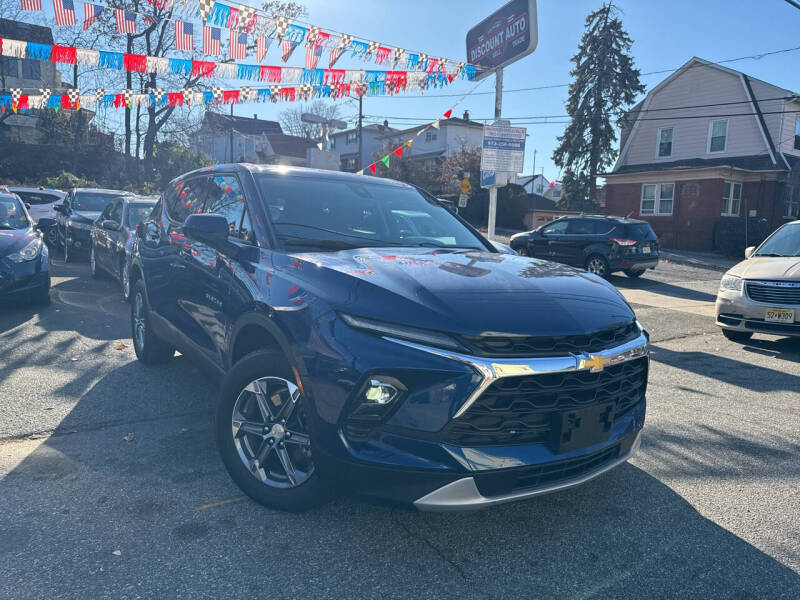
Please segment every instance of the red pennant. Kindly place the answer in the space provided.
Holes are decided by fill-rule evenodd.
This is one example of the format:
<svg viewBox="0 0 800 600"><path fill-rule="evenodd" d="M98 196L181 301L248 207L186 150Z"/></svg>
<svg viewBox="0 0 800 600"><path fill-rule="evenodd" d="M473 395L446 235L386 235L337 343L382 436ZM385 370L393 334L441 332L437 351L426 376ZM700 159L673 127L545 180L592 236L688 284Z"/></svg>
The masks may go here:
<svg viewBox="0 0 800 600"><path fill-rule="evenodd" d="M239 90L224 90L223 93L223 104L235 104L239 102L240 93Z"/></svg>
<svg viewBox="0 0 800 600"><path fill-rule="evenodd" d="M54 45L51 48L51 61L55 63L76 64L77 62L77 50L75 47Z"/></svg>
<svg viewBox="0 0 800 600"><path fill-rule="evenodd" d="M134 72L139 72L143 73L146 72L146 59L148 58L144 55L123 53L123 66L124 70Z"/></svg>
<svg viewBox="0 0 800 600"><path fill-rule="evenodd" d="M182 93L178 92L174 93L167 93L167 102L169 106L181 106L184 102L184 98Z"/></svg>
<svg viewBox="0 0 800 600"><path fill-rule="evenodd" d="M452 109L448 109L444 114L444 117L448 119L451 117L452 113Z"/></svg>
<svg viewBox="0 0 800 600"><path fill-rule="evenodd" d="M265 81L272 82L276 83L281 81L281 67L271 66L260 66L260 71L259 76L261 81Z"/></svg>
<svg viewBox="0 0 800 600"><path fill-rule="evenodd" d="M402 157L402 146L394 150L394 154L399 157Z"/></svg>
<svg viewBox="0 0 800 600"><path fill-rule="evenodd" d="M213 77L216 65L216 63L211 61L204 61L192 60L192 77Z"/></svg>
<svg viewBox="0 0 800 600"><path fill-rule="evenodd" d="M368 168L374 175L376 172L376 163L372 163Z"/></svg>
<svg viewBox="0 0 800 600"><path fill-rule="evenodd" d="M450 84L451 82L451 85L456 76L456 74L452 73L454 74L447 74L447 78Z"/></svg>

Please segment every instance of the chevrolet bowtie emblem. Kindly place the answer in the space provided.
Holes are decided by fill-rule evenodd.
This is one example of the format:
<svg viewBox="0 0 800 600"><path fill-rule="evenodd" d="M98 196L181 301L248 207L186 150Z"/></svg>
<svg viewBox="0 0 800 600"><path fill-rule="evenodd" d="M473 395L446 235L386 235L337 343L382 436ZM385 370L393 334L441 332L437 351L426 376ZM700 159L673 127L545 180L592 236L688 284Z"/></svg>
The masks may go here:
<svg viewBox="0 0 800 600"><path fill-rule="evenodd" d="M606 358L600 355L589 355L589 358L581 358L579 366L579 370L590 368L590 372L600 372L611 362L611 358Z"/></svg>

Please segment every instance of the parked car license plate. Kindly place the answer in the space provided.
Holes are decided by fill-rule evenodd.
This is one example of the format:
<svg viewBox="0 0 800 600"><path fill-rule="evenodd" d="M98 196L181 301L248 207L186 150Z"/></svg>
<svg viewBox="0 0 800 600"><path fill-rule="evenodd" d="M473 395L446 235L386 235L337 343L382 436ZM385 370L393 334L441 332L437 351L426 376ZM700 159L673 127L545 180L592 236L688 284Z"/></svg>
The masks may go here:
<svg viewBox="0 0 800 600"><path fill-rule="evenodd" d="M642 249L642 253L647 254L651 253L651 249L649 245L645 245L647 246L642 246L641 251Z"/></svg>
<svg viewBox="0 0 800 600"><path fill-rule="evenodd" d="M765 321L769 322L790 323L794 323L795 313L795 309L788 309L768 308L765 312Z"/></svg>

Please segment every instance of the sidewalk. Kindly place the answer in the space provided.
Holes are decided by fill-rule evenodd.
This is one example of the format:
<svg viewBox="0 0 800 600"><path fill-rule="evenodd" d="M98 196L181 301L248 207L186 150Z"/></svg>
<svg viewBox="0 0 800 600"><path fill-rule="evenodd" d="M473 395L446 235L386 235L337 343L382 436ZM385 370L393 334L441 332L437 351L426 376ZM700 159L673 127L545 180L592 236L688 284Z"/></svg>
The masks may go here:
<svg viewBox="0 0 800 600"><path fill-rule="evenodd" d="M726 271L745 258L737 259L713 253L697 252L678 250L668 250L660 249L660 256L662 260L678 264L719 271Z"/></svg>

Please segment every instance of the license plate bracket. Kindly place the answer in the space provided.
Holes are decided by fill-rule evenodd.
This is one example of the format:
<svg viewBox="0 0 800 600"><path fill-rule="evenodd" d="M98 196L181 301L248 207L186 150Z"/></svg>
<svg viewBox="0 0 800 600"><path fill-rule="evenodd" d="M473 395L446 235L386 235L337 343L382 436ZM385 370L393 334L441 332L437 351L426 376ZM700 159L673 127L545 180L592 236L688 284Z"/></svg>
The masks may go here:
<svg viewBox="0 0 800 600"><path fill-rule="evenodd" d="M553 451L560 454L603 442L608 440L614 420L615 403L612 402L578 409L564 411L554 416L556 421L554 429L557 434L553 441L552 447Z"/></svg>
<svg viewBox="0 0 800 600"><path fill-rule="evenodd" d="M649 245L645 245L641 247L641 250L643 254L649 254L651 253L651 249Z"/></svg>
<svg viewBox="0 0 800 600"><path fill-rule="evenodd" d="M765 322L788 323L794 323L795 319L795 309L790 309L768 308L765 311Z"/></svg>

